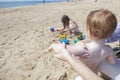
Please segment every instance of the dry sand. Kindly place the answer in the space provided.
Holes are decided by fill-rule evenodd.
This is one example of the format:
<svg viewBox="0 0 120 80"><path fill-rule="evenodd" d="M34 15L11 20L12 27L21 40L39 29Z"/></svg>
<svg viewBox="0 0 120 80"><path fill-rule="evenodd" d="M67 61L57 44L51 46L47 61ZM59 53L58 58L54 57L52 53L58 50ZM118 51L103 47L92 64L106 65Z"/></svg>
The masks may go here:
<svg viewBox="0 0 120 80"><path fill-rule="evenodd" d="M71 68L70 66L62 61L55 58L54 59L53 53L55 52L45 52L45 51L49 46L51 44L58 41L59 35L59 34L54 32L50 32L49 29L51 27L58 28L62 26L60 19L63 14L66 14L71 18L79 25L79 29L83 32L85 33L85 28L86 18L90 11L97 9L101 9L102 8L111 10L117 17L118 21L120 21L120 4L119 0L100 0L97 2L93 2L93 0L82 0L79 2L61 3L47 4L43 5L27 6L15 8L0 9L0 80L73 80L76 74ZM118 42L109 44L113 47L118 46Z"/></svg>

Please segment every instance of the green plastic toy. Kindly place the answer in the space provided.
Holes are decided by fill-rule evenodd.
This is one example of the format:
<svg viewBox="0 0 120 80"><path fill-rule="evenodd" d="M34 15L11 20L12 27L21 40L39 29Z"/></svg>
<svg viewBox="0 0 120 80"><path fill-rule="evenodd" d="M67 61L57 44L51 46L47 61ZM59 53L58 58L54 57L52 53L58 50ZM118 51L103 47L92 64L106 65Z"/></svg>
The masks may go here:
<svg viewBox="0 0 120 80"><path fill-rule="evenodd" d="M74 44L80 41L78 38L74 40Z"/></svg>

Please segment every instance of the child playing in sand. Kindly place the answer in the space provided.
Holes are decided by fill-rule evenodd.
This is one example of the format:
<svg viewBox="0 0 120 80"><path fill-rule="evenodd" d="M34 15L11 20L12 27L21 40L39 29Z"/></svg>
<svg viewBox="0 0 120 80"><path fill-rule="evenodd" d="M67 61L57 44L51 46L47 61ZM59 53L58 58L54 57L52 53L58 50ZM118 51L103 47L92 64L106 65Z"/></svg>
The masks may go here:
<svg viewBox="0 0 120 80"><path fill-rule="evenodd" d="M55 31L63 31L70 32L71 35L76 35L80 34L78 27L78 25L66 15L63 15L61 21L63 25L63 28L62 29L58 29Z"/></svg>
<svg viewBox="0 0 120 80"><path fill-rule="evenodd" d="M111 35L114 31L116 28L117 24L117 20L114 14L110 11L101 9L102 10L98 10L90 12L90 13L87 18L87 25L86 25L89 38L91 39L91 42L87 43L79 42L72 46L68 45L66 45L66 48L70 53L76 55L74 56L78 56L82 57L79 59L81 60L92 70L96 73L97 73L98 67L101 62L105 60L107 60L109 63L114 64L116 60L115 59L114 52L110 46L106 45L105 44L105 39L111 36ZM50 46L53 48L55 47L53 46L60 46L60 44L55 44ZM50 47L49 49L51 49Z"/></svg>

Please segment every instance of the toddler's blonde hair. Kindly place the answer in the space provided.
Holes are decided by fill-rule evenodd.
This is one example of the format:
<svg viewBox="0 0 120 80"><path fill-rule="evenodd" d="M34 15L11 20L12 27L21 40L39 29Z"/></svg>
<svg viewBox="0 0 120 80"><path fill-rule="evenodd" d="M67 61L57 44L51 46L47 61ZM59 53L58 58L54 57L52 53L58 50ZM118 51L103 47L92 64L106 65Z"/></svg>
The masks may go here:
<svg viewBox="0 0 120 80"><path fill-rule="evenodd" d="M91 11L88 16L87 19L87 26L86 24L88 31L89 29L90 33L93 33L91 34L95 37L93 38L100 39L104 39L110 37L112 33L113 33L116 28L117 24L117 20L115 15L110 11L108 10L101 9L99 10Z"/></svg>

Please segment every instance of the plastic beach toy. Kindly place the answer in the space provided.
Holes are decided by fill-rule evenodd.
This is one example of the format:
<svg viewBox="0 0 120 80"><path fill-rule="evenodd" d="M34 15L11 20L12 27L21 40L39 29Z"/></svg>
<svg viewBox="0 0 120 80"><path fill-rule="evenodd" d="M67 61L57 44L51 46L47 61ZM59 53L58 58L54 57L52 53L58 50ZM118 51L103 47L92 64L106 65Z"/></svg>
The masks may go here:
<svg viewBox="0 0 120 80"><path fill-rule="evenodd" d="M55 31L54 28L50 28L50 31L53 32Z"/></svg>
<svg viewBox="0 0 120 80"><path fill-rule="evenodd" d="M78 38L74 40L74 44L80 41Z"/></svg>
<svg viewBox="0 0 120 80"><path fill-rule="evenodd" d="M86 38L86 36L82 34L80 34L77 38L80 40L82 40Z"/></svg>
<svg viewBox="0 0 120 80"><path fill-rule="evenodd" d="M61 39L61 42L67 44L69 44L69 40L68 40L65 38Z"/></svg>
<svg viewBox="0 0 120 80"><path fill-rule="evenodd" d="M86 38L86 36L84 35L82 35L82 40Z"/></svg>
<svg viewBox="0 0 120 80"><path fill-rule="evenodd" d="M67 35L63 34L61 35L60 36L60 40L64 38L66 38L66 36Z"/></svg>

